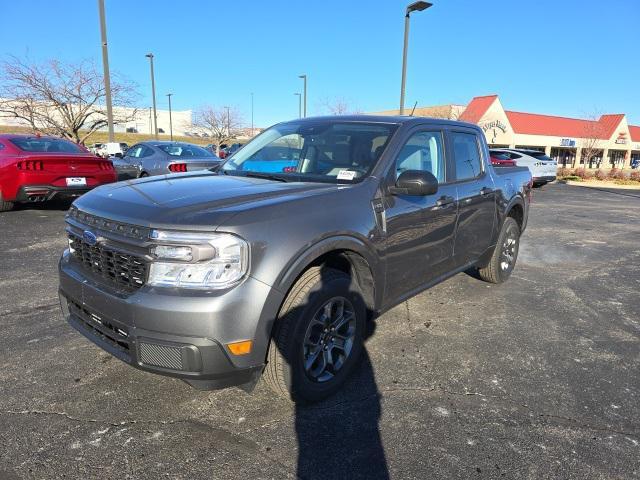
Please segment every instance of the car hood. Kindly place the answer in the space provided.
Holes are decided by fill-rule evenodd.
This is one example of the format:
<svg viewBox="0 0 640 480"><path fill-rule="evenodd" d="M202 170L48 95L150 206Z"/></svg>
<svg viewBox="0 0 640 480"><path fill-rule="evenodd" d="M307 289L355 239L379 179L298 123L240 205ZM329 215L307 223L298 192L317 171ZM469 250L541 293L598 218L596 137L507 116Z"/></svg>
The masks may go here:
<svg viewBox="0 0 640 480"><path fill-rule="evenodd" d="M277 203L336 189L336 184L291 182L287 183L261 179L236 176L224 176L209 172L203 172L149 177L101 186L87 193L74 202L75 206L81 210L94 215L122 222L149 227L183 229L189 228L207 230L215 229L227 219L241 211L253 208L260 202L269 201Z"/></svg>

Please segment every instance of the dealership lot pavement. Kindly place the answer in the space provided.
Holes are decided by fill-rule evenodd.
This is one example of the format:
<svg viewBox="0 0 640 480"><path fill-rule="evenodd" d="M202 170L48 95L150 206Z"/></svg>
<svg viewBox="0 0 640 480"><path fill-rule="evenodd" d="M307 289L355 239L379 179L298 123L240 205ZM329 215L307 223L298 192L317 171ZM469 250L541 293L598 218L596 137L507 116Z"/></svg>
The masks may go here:
<svg viewBox="0 0 640 480"><path fill-rule="evenodd" d="M62 321L57 303L56 261L65 244L63 228L64 204L18 210L0 215L0 453L0 478L385 478L386 472L393 478L632 478L640 475L640 191L608 191L553 184L537 190L513 279L503 286L491 286L463 273L382 315L367 343L368 358L346 389L320 405L296 408L274 397L261 383L251 396L237 389L201 393L176 380L136 371L89 343Z"/></svg>

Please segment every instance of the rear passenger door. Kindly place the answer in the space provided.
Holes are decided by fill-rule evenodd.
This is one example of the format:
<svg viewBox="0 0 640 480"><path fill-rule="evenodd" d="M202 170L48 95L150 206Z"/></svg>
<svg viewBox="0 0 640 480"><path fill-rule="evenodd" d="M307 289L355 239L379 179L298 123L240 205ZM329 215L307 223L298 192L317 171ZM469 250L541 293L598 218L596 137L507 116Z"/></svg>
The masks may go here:
<svg viewBox="0 0 640 480"><path fill-rule="evenodd" d="M391 304L451 269L456 218L456 186L447 184L447 179L444 131L439 127L424 126L415 129L408 133L405 141L397 155L388 179L388 184L394 185L399 175L407 170L421 170L430 172L439 180L439 188L435 195L417 196L400 194L386 195L385 221L386 239L384 245L384 254L387 268L385 300Z"/></svg>
<svg viewBox="0 0 640 480"><path fill-rule="evenodd" d="M455 265L461 266L478 259L490 245L492 241L494 225L496 218L496 195L492 176L485 169L487 159L483 159L484 153L483 145L476 131L471 129L455 128L447 132L449 148L453 155L451 168L454 172L458 203L458 222L454 250Z"/></svg>

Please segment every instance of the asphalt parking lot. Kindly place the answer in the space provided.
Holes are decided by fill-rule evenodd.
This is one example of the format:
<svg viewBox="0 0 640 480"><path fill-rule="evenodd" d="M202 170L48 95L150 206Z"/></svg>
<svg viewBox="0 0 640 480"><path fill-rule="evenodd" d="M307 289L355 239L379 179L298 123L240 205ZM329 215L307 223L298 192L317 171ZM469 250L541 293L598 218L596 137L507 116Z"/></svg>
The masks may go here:
<svg viewBox="0 0 640 480"><path fill-rule="evenodd" d="M367 345L368 357L346 389L322 404L298 408L278 399L261 383L251 396L237 389L201 393L180 382L132 369L88 342L62 321L57 301L57 260L66 243L62 228L66 204L26 208L0 215L0 446L0 478L386 478L601 478L635 478L640 471L640 191L610 191L552 184L536 191L516 270L508 284L494 287L463 273L380 316Z"/></svg>

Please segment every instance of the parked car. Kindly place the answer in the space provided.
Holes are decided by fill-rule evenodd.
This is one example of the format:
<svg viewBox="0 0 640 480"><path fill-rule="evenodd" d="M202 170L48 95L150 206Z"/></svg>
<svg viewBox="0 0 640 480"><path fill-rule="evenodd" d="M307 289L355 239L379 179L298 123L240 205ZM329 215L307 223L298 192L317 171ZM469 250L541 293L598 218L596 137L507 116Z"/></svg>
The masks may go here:
<svg viewBox="0 0 640 480"><path fill-rule="evenodd" d="M549 157L543 152L535 150L523 149L510 149L503 148L499 149L491 149L489 154L494 155L499 154L515 161L518 166L526 166L531 172L533 179L534 186L542 186L549 182L556 180L557 172L557 162Z"/></svg>
<svg viewBox="0 0 640 480"><path fill-rule="evenodd" d="M140 164L131 157L127 156L117 155L109 158L113 165L117 174L118 181L128 180L138 178L141 172L140 168Z"/></svg>
<svg viewBox="0 0 640 480"><path fill-rule="evenodd" d="M101 148L103 144L101 143L95 143L87 147L92 154L98 155L98 152Z"/></svg>
<svg viewBox="0 0 640 480"><path fill-rule="evenodd" d="M159 141L145 141L132 146L123 158L123 163L137 166L140 176L162 175L171 173L196 171L213 168L220 164L220 158L211 152L197 145L183 142Z"/></svg>
<svg viewBox="0 0 640 480"><path fill-rule="evenodd" d="M11 210L16 203L45 202L57 196L78 196L99 185L116 181L116 174L111 162L99 158L73 142L56 137L12 134L0 134L0 211Z"/></svg>
<svg viewBox="0 0 640 480"><path fill-rule="evenodd" d="M204 148L215 154L216 154L217 146L216 144L207 144Z"/></svg>
<svg viewBox="0 0 640 480"><path fill-rule="evenodd" d="M201 390L239 385L250 390L262 375L275 392L296 401L312 402L324 399L342 386L362 355L366 324L372 317L455 274L475 267L484 280L498 284L508 279L517 260L520 236L527 224L532 176L526 167L491 168L484 134L477 125L419 117L343 116L304 119L278 124L247 144L214 173L208 171L143 179L100 188L76 200L66 219L70 243L59 264L61 309L70 324L94 343L136 368L180 378ZM277 170L262 152L276 145L300 149L296 161Z"/></svg>
<svg viewBox="0 0 640 480"><path fill-rule="evenodd" d="M511 160L508 154L495 152L493 150L490 154L490 161L493 166L504 167L509 167L516 166L515 160Z"/></svg>

